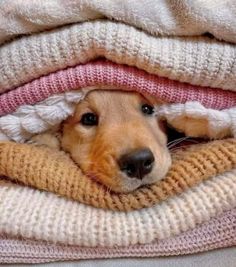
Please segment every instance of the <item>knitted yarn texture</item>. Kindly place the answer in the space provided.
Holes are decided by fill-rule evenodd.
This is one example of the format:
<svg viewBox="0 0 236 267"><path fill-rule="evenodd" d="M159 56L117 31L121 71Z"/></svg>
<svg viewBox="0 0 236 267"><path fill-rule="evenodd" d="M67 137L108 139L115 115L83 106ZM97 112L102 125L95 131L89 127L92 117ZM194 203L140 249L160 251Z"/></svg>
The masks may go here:
<svg viewBox="0 0 236 267"><path fill-rule="evenodd" d="M93 86L106 86L111 89L120 89L134 91L144 94L149 94L162 101L168 103L184 103L188 101L197 101L207 108L218 109L226 109L236 106L236 94L233 92L215 88L196 86L175 81L145 72L136 68L101 60L90 62L84 65L79 65L49 74L34 80L7 93L0 95L0 116L14 112L19 106L24 105L35 104L53 95L81 88Z"/></svg>
<svg viewBox="0 0 236 267"><path fill-rule="evenodd" d="M91 87L78 91L73 91L51 96L43 101L34 105L24 105L19 107L16 112L0 117L0 140L13 140L17 142L25 142L35 134L37 134L54 129L65 119L74 112L75 104L80 102L90 90L96 89ZM219 111L212 109L207 109L197 102L188 102L185 104L156 105L156 116L166 119L170 125L189 136L202 137L207 137L215 139L231 136L236 137L236 108L232 108ZM196 122L204 120L204 133L196 132ZM195 127L191 127L194 123Z"/></svg>
<svg viewBox="0 0 236 267"><path fill-rule="evenodd" d="M161 240L157 240L152 243L121 247L89 247L71 246L60 244L55 244L50 242L38 241L30 239L15 238L8 235L0 236L0 263L35 263L56 261L105 258L130 257L151 257L189 254L236 245L236 237L235 233L236 221L236 209L232 209L198 226L191 230L185 232L173 237Z"/></svg>
<svg viewBox="0 0 236 267"><path fill-rule="evenodd" d="M164 179L154 184L147 187L138 189L133 192L126 194L109 192L101 185L92 180L83 174L77 165L64 153L40 147L35 147L30 145L7 142L0 143L0 175L5 176L14 181L18 182L61 195L74 200L100 208L123 211L127 211L152 206L162 200L164 200L173 195L181 193L187 189L211 177L225 172L231 170L236 167L236 139L228 139L220 141L214 141L207 144L195 145L188 150L177 153L173 156L173 162L170 170Z"/></svg>
<svg viewBox="0 0 236 267"><path fill-rule="evenodd" d="M137 211L125 212L116 212L95 208L62 198L50 193L33 189L23 186L6 183L1 183L0 190L0 232L14 236L21 236L25 238L31 238L74 245L87 246L102 246L111 247L116 245L123 246L148 243L160 239L164 239L169 237L194 228L201 223L205 222L223 212L236 207L236 168L230 172L215 177L207 180L177 196L172 197L150 208L142 209Z"/></svg>
<svg viewBox="0 0 236 267"><path fill-rule="evenodd" d="M0 43L19 35L50 29L61 25L90 20L105 18L124 22L142 29L156 35L180 35L178 36L192 35L196 36L209 32L217 38L231 42L236 42L236 22L235 18L236 4L234 0L220 1L204 1L198 2L185 0L181 0L170 2L165 0L157 1L150 0L138 1L126 0L125 3L121 0L111 1L113 0L88 0L69 0L65 1L55 0L52 1L36 0L27 1L21 0L1 1L0 3Z"/></svg>
<svg viewBox="0 0 236 267"><path fill-rule="evenodd" d="M10 2L2 1L0 7L0 42L9 41L0 47L0 117L0 139L24 142L35 134L51 130L74 112L75 104L82 100L88 91L99 88L128 90L150 95L167 103L156 108L156 115L166 119L167 123L191 136L191 125L197 120L206 120L206 136L211 138L236 137L236 46L218 40L224 40L235 43L235 17L236 5L230 0L213 8L209 1L201 6L186 0L181 0L171 5L164 0L157 4L148 0L146 10L141 3L128 0L126 10L116 8L119 1L77 0L68 0L66 7L63 1L55 0L50 4L40 0L37 4L34 0L27 6L23 0ZM85 176L79 168L65 153L31 145L6 142L0 142L0 261L25 260L31 262L54 260L100 257L172 255L197 252L236 244L235 234L236 220L236 139L227 139L193 146L185 151L178 151L173 154L173 164L166 177L157 183L128 194L120 194L109 192L101 185ZM82 22L100 18L107 18L121 21L98 21ZM199 36L209 32L219 39ZM101 57L114 62L102 61L87 63ZM11 41L12 36L34 33ZM180 123L185 120L191 119L188 124ZM66 24L68 25L57 29L52 28ZM67 247L68 244L81 247Z"/></svg>
<svg viewBox="0 0 236 267"><path fill-rule="evenodd" d="M75 104L81 101L85 94L83 91L77 92L76 90L71 92L67 92L63 94L57 95L53 95L45 100L35 105L25 105L19 107L17 111L12 114L9 114L0 118L0 140L13 140L19 142L24 142L35 134L41 133L46 131L50 129L53 129L69 116L72 115L75 109Z"/></svg>
<svg viewBox="0 0 236 267"><path fill-rule="evenodd" d="M197 85L226 89L235 91L236 77L236 70L235 66L236 54L236 47L232 44L221 42L205 37L178 37L174 38L162 37L154 37L125 24L106 21L98 21L94 22L88 22L67 26L59 29L23 37L1 46L0 53L0 93L12 89L41 76L82 63L86 63L98 57L104 57L114 62L134 66L147 71L147 72L172 79Z"/></svg>
<svg viewBox="0 0 236 267"><path fill-rule="evenodd" d="M156 113L158 117L163 118L174 128L179 131L184 132L186 136L199 137L206 137L214 139L219 139L224 138L228 136L232 136L236 137L236 107L220 111L209 109L204 108L200 103L196 102L188 102L184 104L180 104L162 105L158 106ZM202 130L198 132L196 128L197 123L202 123L200 122L204 121L204 129L203 133Z"/></svg>

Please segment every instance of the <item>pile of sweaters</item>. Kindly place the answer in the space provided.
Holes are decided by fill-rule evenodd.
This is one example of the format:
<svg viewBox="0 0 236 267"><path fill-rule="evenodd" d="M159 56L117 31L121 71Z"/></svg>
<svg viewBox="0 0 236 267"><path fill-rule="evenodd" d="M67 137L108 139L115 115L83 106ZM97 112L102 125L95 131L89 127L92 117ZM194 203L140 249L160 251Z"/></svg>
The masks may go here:
<svg viewBox="0 0 236 267"><path fill-rule="evenodd" d="M95 0L41 1L3 0L0 4L0 263L35 263L68 260L125 257L148 257L190 254L236 245L236 4L235 0L223 1L190 1L186 0L170 1L163 0L127 1ZM85 176L69 156L57 151L31 145L27 142L32 136L52 130L74 112L76 104L82 100L90 90L100 89L135 91L161 100L163 104L158 107L155 115L167 121L169 125L187 136L204 137L206 141L201 144L194 144L188 149L174 153L172 166L164 179L153 185L125 194L109 192L100 185ZM202 122L207 126L196 132L192 126Z"/></svg>

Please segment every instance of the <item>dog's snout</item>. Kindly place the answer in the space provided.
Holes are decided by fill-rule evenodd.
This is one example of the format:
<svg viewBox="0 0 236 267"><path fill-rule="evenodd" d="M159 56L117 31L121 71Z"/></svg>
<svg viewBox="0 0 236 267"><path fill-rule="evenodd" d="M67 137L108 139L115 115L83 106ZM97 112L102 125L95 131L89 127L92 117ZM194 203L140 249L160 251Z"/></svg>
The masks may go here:
<svg viewBox="0 0 236 267"><path fill-rule="evenodd" d="M154 162L154 156L150 149L144 148L146 149L139 149L131 152L122 156L119 160L119 165L120 169L124 172L130 177L141 179L147 174L151 172Z"/></svg>

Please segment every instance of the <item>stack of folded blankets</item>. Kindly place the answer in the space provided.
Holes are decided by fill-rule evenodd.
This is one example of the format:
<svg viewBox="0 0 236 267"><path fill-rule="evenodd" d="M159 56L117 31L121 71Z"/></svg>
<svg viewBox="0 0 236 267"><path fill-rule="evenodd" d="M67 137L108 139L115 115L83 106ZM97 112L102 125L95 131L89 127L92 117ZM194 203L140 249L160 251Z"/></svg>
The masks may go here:
<svg viewBox="0 0 236 267"><path fill-rule="evenodd" d="M236 44L236 1L165 1L122 1L76 0L32 1L11 0L0 2L0 263L34 263L67 260L125 257L145 257L179 255L201 252L236 245ZM33 136L53 129L74 112L75 105L84 98L89 90L102 88L133 91L154 97L163 103L157 110L156 115L164 119L173 127L187 136L204 137L208 142L192 145L189 149L172 152L173 163L166 177L155 184L126 194L110 192L84 175L76 164L66 155L48 148L34 146L26 142ZM206 126L196 131L196 124Z"/></svg>

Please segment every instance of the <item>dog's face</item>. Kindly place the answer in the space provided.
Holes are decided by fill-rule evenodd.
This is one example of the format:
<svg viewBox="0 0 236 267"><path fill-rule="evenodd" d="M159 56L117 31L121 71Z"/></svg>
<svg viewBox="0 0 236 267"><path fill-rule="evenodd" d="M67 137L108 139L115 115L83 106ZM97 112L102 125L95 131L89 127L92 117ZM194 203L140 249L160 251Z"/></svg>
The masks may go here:
<svg viewBox="0 0 236 267"><path fill-rule="evenodd" d="M129 192L143 185L153 183L164 177L168 170L171 162L170 156L166 146L166 137L153 113L153 106L143 97L136 93L128 92L95 90L89 93L84 100L77 105L74 115L65 121L63 127L62 141L61 145L64 150L70 153L72 158L80 167L85 174L103 184L113 191L120 192Z"/></svg>

